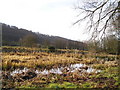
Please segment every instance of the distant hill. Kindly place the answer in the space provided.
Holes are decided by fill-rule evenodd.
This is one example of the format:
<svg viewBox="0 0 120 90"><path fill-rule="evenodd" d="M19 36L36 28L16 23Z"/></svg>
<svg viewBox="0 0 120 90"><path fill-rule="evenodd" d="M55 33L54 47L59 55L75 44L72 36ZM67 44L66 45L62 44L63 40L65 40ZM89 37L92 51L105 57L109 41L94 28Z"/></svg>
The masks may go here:
<svg viewBox="0 0 120 90"><path fill-rule="evenodd" d="M71 48L77 49L81 49L81 50L85 49L85 47L86 45L82 42L75 41L64 38L57 36L51 36L38 33L33 32L25 29L19 28L15 26L12 26L2 23L2 42L3 46L6 45L12 46L16 46L20 45L19 41L25 36L28 35L32 35L36 36L38 40L37 41L38 44L43 47L54 46L54 47L62 49L62 48L66 48L73 49Z"/></svg>

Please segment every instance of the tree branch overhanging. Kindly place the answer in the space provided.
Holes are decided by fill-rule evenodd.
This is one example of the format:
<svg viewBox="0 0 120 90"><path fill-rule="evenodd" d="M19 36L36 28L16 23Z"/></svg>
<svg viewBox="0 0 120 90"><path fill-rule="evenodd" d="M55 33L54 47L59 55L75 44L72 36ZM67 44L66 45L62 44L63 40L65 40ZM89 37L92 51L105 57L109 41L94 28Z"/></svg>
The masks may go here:
<svg viewBox="0 0 120 90"><path fill-rule="evenodd" d="M116 19L113 18L117 17L118 13L117 12L120 7L119 8L117 4L119 3L115 0L112 1L114 2L110 2L110 0L106 0L106 1L101 3L101 1L98 5L94 5L91 1L90 3L89 1L85 3L90 4L88 5L92 7L82 6L83 7L77 6L77 9L81 10L82 12L83 10L83 14L87 14L82 18L78 19L75 23L72 24L74 25L80 23L83 21L84 21L88 20L89 22L88 27L86 29L89 31L87 32L92 32L92 36L91 40L92 38L96 39L95 38L100 36L98 35L102 35L100 37L102 38L104 34L106 34L107 29L110 28L110 23L115 21Z"/></svg>

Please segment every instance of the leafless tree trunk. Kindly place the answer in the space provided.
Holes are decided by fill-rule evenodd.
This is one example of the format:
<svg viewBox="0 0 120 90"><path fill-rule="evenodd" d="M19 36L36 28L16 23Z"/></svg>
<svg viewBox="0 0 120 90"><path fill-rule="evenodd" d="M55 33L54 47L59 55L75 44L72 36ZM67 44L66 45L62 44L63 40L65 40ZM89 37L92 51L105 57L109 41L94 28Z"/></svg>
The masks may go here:
<svg viewBox="0 0 120 90"><path fill-rule="evenodd" d="M118 7L119 7L118 12L119 13L118 16L118 55L120 55L120 2L119 0Z"/></svg>

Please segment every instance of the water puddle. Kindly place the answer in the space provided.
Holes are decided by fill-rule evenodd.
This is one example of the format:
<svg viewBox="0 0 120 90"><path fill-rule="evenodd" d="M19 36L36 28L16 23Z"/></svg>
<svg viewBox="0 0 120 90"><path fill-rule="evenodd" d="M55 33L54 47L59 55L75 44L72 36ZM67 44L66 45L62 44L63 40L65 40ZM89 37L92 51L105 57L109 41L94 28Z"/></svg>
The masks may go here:
<svg viewBox="0 0 120 90"><path fill-rule="evenodd" d="M25 68L21 70L19 69L17 69L11 72L10 74L13 76L15 74L20 74L28 71L30 69L27 68Z"/></svg>
<svg viewBox="0 0 120 90"><path fill-rule="evenodd" d="M88 65L82 64L72 64L70 65L65 67L53 68L49 70L46 69L42 70L35 70L35 73L38 74L43 74L44 75L52 73L57 74L61 74L65 72L74 72L78 71L81 72L85 72L89 73L93 72L97 73L101 71L99 70L94 69L91 67L86 66ZM31 69L25 68L21 70L19 69L17 69L11 72L11 74L12 76L16 74L19 74L24 73L30 70Z"/></svg>

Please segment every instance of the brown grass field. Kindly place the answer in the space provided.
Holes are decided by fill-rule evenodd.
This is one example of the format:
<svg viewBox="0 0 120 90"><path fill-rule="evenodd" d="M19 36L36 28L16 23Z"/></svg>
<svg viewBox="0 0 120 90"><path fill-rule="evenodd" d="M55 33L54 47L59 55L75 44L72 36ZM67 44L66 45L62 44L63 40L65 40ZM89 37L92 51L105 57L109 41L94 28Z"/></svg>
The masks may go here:
<svg viewBox="0 0 120 90"><path fill-rule="evenodd" d="M15 47L3 47L2 60L2 80L3 80L2 84L3 84L2 88L35 88L63 88L118 88L120 87L120 83L118 73L118 59L120 59L120 56L106 54L104 53L95 53L86 51L74 50L66 50L64 49L60 51L65 51L64 53L56 52L52 52L54 53L48 52L45 48L42 52L41 50L43 49L35 48ZM85 51L85 54L80 53ZM6 51L3 50L5 49ZM72 52L67 52L70 51Z"/></svg>

